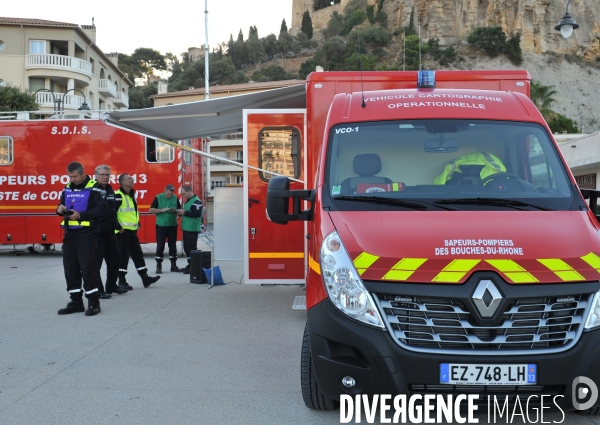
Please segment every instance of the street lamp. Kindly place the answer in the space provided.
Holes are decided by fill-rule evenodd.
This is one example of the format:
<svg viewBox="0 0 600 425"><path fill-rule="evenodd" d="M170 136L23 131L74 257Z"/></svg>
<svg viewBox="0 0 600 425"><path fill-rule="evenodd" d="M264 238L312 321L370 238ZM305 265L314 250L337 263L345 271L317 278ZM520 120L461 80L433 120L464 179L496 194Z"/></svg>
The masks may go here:
<svg viewBox="0 0 600 425"><path fill-rule="evenodd" d="M577 29L579 26L573 18L573 17L568 11L569 5L572 0L568 0L566 7L566 11L562 18L554 28L560 31L563 37L566 39L570 37L574 29Z"/></svg>
<svg viewBox="0 0 600 425"><path fill-rule="evenodd" d="M62 110L61 105L65 106L64 105L64 100L66 95L71 91L77 91L82 94L84 100L82 104L77 110L89 110L91 109L88 105L85 100L86 100L84 93L78 89L73 88L66 91L62 96L62 99L59 95L58 98L50 89L42 88L33 93L36 94L42 91L48 92L52 95L54 112L60 113Z"/></svg>
<svg viewBox="0 0 600 425"><path fill-rule="evenodd" d="M64 100L66 95L71 91L75 91L79 92L83 96L84 100L82 104L78 109L79 110L89 110L91 109L85 101L86 99L84 94L81 90L73 88L68 90L62 95L62 100L58 99L59 113L61 110L60 105L62 101L63 107L64 105Z"/></svg>
<svg viewBox="0 0 600 425"><path fill-rule="evenodd" d="M48 92L52 95L53 100L53 104L54 112L57 112L57 101L56 97L52 91L48 89L44 88L40 89L39 89L33 94L35 95L39 92L45 91Z"/></svg>

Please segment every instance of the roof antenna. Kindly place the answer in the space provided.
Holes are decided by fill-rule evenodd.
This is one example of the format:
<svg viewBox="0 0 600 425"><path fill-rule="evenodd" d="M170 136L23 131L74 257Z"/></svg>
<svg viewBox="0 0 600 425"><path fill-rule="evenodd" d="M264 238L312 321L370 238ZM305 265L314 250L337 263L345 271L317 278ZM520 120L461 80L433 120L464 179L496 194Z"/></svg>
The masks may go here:
<svg viewBox="0 0 600 425"><path fill-rule="evenodd" d="M362 62L362 57L360 41L360 32L358 32L358 41L359 57L360 71L361 83L362 103L361 105L364 109L366 106L364 94L364 85L362 71L363 71Z"/></svg>

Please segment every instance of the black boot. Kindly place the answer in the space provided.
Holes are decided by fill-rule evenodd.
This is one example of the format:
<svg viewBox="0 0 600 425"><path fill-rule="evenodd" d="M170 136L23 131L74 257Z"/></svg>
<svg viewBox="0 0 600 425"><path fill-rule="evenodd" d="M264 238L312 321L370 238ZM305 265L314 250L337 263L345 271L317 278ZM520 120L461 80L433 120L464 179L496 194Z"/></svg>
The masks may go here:
<svg viewBox="0 0 600 425"><path fill-rule="evenodd" d="M173 272L182 272L182 269L178 267L176 263L176 259L171 259L171 266L170 271Z"/></svg>
<svg viewBox="0 0 600 425"><path fill-rule="evenodd" d="M96 315L101 312L100 303L98 299L90 299L88 302L88 308L85 312L85 316L92 316Z"/></svg>
<svg viewBox="0 0 600 425"><path fill-rule="evenodd" d="M160 276L156 276L152 277L150 276L146 273L140 275L142 279L144 287L146 288L160 279Z"/></svg>
<svg viewBox="0 0 600 425"><path fill-rule="evenodd" d="M119 277L118 286L124 289L129 290L133 290L133 288L131 285L130 286L126 280L125 275L119 275Z"/></svg>
<svg viewBox="0 0 600 425"><path fill-rule="evenodd" d="M190 266L189 261L185 268L182 269L183 274L190 274Z"/></svg>
<svg viewBox="0 0 600 425"><path fill-rule="evenodd" d="M158 262L157 260L156 273L157 274L162 274L162 262Z"/></svg>
<svg viewBox="0 0 600 425"><path fill-rule="evenodd" d="M113 289L109 290L107 290L107 294L113 294L111 293L122 294L126 293L129 291L123 286L119 286L115 285L115 286Z"/></svg>
<svg viewBox="0 0 600 425"><path fill-rule="evenodd" d="M84 304L82 299L78 299L80 300L72 300L68 303L66 307L59 310L58 309L58 314L61 315L71 314L73 313L84 312L85 310Z"/></svg>

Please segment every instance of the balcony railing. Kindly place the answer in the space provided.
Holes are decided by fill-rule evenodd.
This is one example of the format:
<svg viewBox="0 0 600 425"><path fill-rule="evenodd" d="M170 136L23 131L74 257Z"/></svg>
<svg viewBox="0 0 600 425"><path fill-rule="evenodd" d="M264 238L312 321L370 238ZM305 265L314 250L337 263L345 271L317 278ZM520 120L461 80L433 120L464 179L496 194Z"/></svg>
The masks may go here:
<svg viewBox="0 0 600 425"><path fill-rule="evenodd" d="M57 93L43 92L37 92L36 95L36 101L41 107L50 108L58 108L58 105L55 105L55 100L60 100L62 110L76 110L80 108L85 100L82 96L68 94L64 95L61 93Z"/></svg>
<svg viewBox="0 0 600 425"><path fill-rule="evenodd" d="M123 92L117 92L113 100L113 103L118 106L123 106L128 108L129 106L129 99L127 94Z"/></svg>
<svg viewBox="0 0 600 425"><path fill-rule="evenodd" d="M108 97L116 97L117 93L117 90L115 85L111 80L105 79L100 79L99 82L98 89L101 94Z"/></svg>
<svg viewBox="0 0 600 425"><path fill-rule="evenodd" d="M75 72L91 77L92 73L92 63L74 57L62 55L50 54L31 54L26 56L26 62L25 69L32 69L38 68L49 69L56 69Z"/></svg>

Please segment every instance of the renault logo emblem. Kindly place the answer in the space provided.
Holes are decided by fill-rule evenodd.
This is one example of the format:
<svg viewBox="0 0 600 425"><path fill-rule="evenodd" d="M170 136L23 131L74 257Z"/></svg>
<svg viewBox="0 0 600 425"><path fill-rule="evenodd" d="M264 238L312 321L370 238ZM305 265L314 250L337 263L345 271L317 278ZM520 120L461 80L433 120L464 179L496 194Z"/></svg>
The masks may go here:
<svg viewBox="0 0 600 425"><path fill-rule="evenodd" d="M501 303L502 296L491 280L481 280L479 283L472 297L474 303L480 313L481 317L486 318L492 317Z"/></svg>

